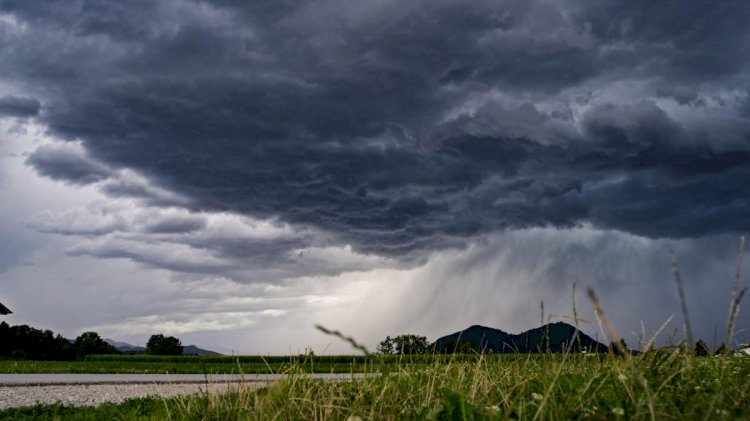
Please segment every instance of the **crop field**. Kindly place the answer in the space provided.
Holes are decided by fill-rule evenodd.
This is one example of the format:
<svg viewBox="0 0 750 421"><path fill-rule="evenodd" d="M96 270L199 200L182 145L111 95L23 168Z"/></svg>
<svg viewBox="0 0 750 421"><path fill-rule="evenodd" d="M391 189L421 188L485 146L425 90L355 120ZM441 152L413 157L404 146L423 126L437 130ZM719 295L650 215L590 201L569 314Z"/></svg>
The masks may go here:
<svg viewBox="0 0 750 421"><path fill-rule="evenodd" d="M370 377L348 381L328 381L305 378L309 368L302 362L289 362L284 371L289 377L260 389L247 387L240 383L226 395L203 394L163 400L149 398L132 400L120 405L75 408L58 405L44 405L0 411L0 419L273 419L387 420L392 419L468 420L609 419L749 419L750 413L750 358L734 356L696 357L686 350L652 352L633 357L566 355L518 355L487 358L480 355L458 356L423 356L416 358L353 357L357 364L349 366L352 371L377 373Z"/></svg>
<svg viewBox="0 0 750 421"><path fill-rule="evenodd" d="M123 374L234 374L242 373L253 374L265 374L286 372L293 367L298 370L309 373L326 373L330 372L345 373L363 369L363 364L357 362L350 357L348 362L314 361L299 360L295 357L268 357L265 362L261 357L222 358L212 357L172 357L166 358L150 357L144 358L136 357L122 357L115 359L106 359L88 358L83 361L42 361L20 360L0 360L0 373L35 373L58 374L64 373Z"/></svg>
<svg viewBox="0 0 750 421"><path fill-rule="evenodd" d="M58 374L62 373L125 374L258 374L284 373L291 371L309 373L345 373L370 371L375 367L397 367L405 364L411 367L425 367L432 364L455 362L475 362L481 359L488 362L501 361L510 362L520 360L554 358L554 356L539 354L498 354L478 355L474 354L434 355L369 355L310 356L306 355L286 356L161 356L96 355L89 356L83 361L43 361L21 360L0 360L0 373L37 373ZM590 355L586 358L606 358L606 355Z"/></svg>
<svg viewBox="0 0 750 421"><path fill-rule="evenodd" d="M364 372L375 366L395 366L407 362L412 366L426 365L441 361L475 361L479 357L475 355L436 356L432 355L391 356L309 356L305 355L286 356L161 356L95 355L86 357L85 361L43 361L21 360L0 360L0 373L45 373L50 374L69 373L126 374L240 374L257 374L283 373L291 370L308 373L339 373ZM525 357L518 355L490 355L482 358L512 360Z"/></svg>

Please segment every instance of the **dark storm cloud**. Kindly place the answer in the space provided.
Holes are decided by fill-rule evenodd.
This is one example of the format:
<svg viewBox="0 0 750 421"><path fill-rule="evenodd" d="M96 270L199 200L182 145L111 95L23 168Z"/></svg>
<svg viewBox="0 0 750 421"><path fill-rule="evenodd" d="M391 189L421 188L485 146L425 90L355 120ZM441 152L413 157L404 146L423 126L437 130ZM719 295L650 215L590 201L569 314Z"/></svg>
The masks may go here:
<svg viewBox="0 0 750 421"><path fill-rule="evenodd" d="M689 104L697 99L697 91L693 88L686 86L674 86L668 85L663 87L658 88L656 92L659 97L669 98L673 99L682 105Z"/></svg>
<svg viewBox="0 0 750 421"><path fill-rule="evenodd" d="M642 0L624 2L611 0L600 2L581 10L581 18L590 23L592 33L605 43L621 47L611 49L607 54L612 63L627 63L634 66L623 70L643 72L643 76L658 76L694 84L733 76L744 71L748 67L745 58L750 50L746 22L750 14L750 10L744 1L722 1L698 0L687 2L676 0L653 2Z"/></svg>
<svg viewBox="0 0 750 421"><path fill-rule="evenodd" d="M113 175L113 171L104 165L87 157L83 151L78 148L68 145L54 146L46 145L38 148L27 158L26 163L34 168L38 173L53 179L66 181L75 184L91 184L108 178Z"/></svg>
<svg viewBox="0 0 750 421"><path fill-rule="evenodd" d="M38 100L31 98L22 98L11 96L0 97L0 116L21 117L32 117L38 115L40 107L40 103Z"/></svg>
<svg viewBox="0 0 750 421"><path fill-rule="evenodd" d="M45 111L40 118L61 138L80 140L93 161L76 161L67 155L38 150L28 160L41 174L82 184L107 179L107 167L135 169L159 188L186 196L192 211L227 211L315 227L331 234L334 243L350 243L356 250L394 256L454 244L461 239L497 229L542 226L568 227L588 223L653 237L687 237L749 229L750 214L744 181L750 174L749 126L733 122L729 143L703 134L725 124L721 117L707 119L699 130L663 102L693 108L719 103L717 115L742 115L744 108L721 98L722 93L747 88L750 7L743 1L644 2L443 1L433 2L344 1L231 3L168 0L132 3L101 1L44 3L4 0L0 8L17 22L0 27L2 41L15 47L1 52L2 79L44 92ZM111 181L103 187L111 195L152 197L132 184Z"/></svg>
<svg viewBox="0 0 750 421"><path fill-rule="evenodd" d="M750 93L749 91L747 95L745 98L740 104L738 111L739 111L740 116L746 119L750 119Z"/></svg>

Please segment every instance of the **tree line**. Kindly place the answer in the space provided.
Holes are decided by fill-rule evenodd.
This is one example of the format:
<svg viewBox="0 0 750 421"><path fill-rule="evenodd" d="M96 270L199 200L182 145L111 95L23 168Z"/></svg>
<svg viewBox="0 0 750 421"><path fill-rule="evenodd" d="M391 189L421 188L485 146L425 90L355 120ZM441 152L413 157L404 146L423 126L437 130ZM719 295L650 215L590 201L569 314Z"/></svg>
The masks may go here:
<svg viewBox="0 0 750 421"><path fill-rule="evenodd" d="M451 339L447 340L441 350L438 350L435 343L431 343L423 336L412 334L406 334L393 337L388 336L377 345L376 352L383 355L404 355L427 354L443 353L444 354L466 354L478 352L482 353L482 350L470 340L465 340L456 341Z"/></svg>
<svg viewBox="0 0 750 421"><path fill-rule="evenodd" d="M0 358L39 360L55 360L62 361L83 360L86 355L101 354L122 354L117 348L103 340L97 332L90 331L82 333L74 340L70 340L59 334L55 334L50 330L41 330L25 325L10 326L4 320L0 325ZM154 355L181 355L184 349L178 338L157 334L150 337L144 353Z"/></svg>

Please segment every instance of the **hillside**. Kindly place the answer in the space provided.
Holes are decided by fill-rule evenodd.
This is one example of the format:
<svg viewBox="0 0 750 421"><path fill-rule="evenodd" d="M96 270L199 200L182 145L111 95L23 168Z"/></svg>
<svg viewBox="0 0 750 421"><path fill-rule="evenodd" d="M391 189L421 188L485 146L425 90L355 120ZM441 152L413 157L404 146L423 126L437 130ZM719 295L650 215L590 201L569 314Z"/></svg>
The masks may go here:
<svg viewBox="0 0 750 421"><path fill-rule="evenodd" d="M478 325L474 325L464 330L441 337L434 342L437 352L452 352L457 349L464 351L471 350L489 353L537 353L541 351L547 351L556 353L565 351L578 352L584 350L588 350L592 352L606 352L607 347L567 323L559 322L549 324L517 334L511 334L501 330Z"/></svg>

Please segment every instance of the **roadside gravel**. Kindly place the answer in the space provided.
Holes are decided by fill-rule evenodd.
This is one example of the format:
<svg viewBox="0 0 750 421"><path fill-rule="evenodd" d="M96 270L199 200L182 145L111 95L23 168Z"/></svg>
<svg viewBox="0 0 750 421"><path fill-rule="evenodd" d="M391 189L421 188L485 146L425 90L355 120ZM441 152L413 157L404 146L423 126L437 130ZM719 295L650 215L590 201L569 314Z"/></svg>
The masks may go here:
<svg viewBox="0 0 750 421"><path fill-rule="evenodd" d="M97 406L105 402L120 403L130 398L152 396L164 398L205 392L212 393L224 393L231 387L237 387L237 384L217 383L202 384L190 383L178 383L176 384L91 384L40 386L0 386L0 410L14 407L31 406L40 403L50 404L55 403L77 406ZM261 382L243 383L243 387L259 387L265 384Z"/></svg>

